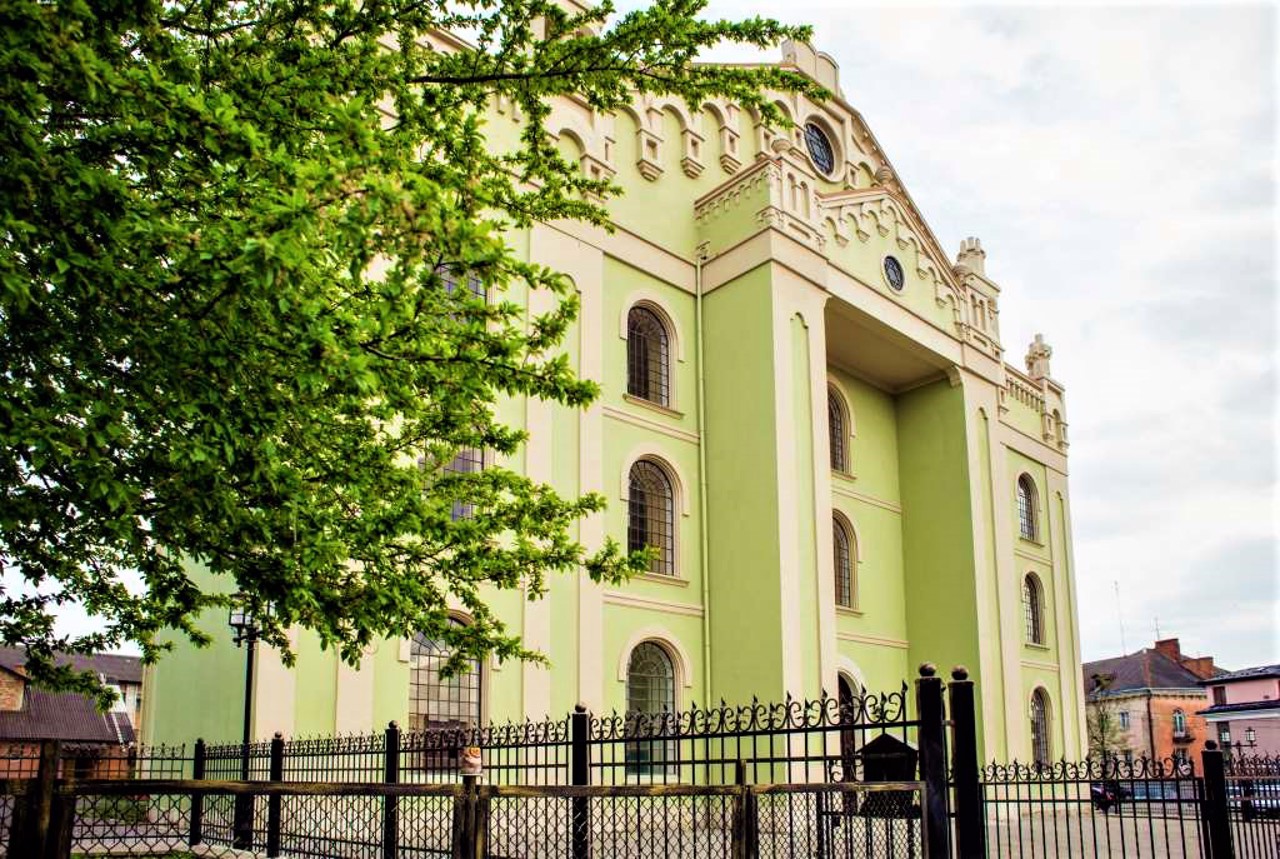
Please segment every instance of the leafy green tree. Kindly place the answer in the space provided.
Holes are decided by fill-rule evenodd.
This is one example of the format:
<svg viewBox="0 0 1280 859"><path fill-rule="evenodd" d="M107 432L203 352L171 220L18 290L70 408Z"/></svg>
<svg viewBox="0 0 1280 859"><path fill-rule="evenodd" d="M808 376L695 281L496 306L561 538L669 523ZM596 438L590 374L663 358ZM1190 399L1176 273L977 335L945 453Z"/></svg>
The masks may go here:
<svg viewBox="0 0 1280 859"><path fill-rule="evenodd" d="M1088 749L1090 757L1107 760L1121 755L1130 748L1127 731L1120 725L1119 708L1114 699L1095 693L1089 696L1086 709L1086 726L1088 742Z"/></svg>
<svg viewBox="0 0 1280 859"><path fill-rule="evenodd" d="M536 222L567 218L607 224L601 200L617 190L586 178L559 154L542 126L553 99L573 94L608 113L640 93L676 94L692 104L723 95L781 121L762 89L821 91L785 69L697 65L698 53L722 41L765 47L808 33L767 20L701 21L702 0L662 0L609 24L610 5L572 14L545 0L64 0L0 0L0 641L28 648L30 669L46 684L99 692L94 680L54 665L54 651L88 652L134 641L148 660L159 656L168 629L205 641L194 619L235 591L264 624L264 640L286 652L285 629L301 624L351 662L373 638L425 631L454 647L457 662L491 651L503 658L537 658L487 610L482 585L543 593L546 573L585 567L596 580L615 581L644 565L612 543L587 549L571 538L575 522L604 505L600 497L566 498L501 466L462 473L447 467L464 450L513 454L524 437L494 416L500 397L532 397L580 408L597 394L596 384L576 377L557 345L577 311L562 275L514 256L503 236ZM499 97L518 105L524 120L518 143L501 152L486 138L485 116ZM515 285L558 295L554 311L532 319L504 296ZM66 635L54 627L57 613L77 605L102 624L94 634ZM447 596L458 598L476 619L464 629L446 623ZM227 584L212 594L191 580L190 564L201 564ZM432 50L433 33L467 32L475 46ZM487 303L460 286L473 278L498 299Z"/></svg>

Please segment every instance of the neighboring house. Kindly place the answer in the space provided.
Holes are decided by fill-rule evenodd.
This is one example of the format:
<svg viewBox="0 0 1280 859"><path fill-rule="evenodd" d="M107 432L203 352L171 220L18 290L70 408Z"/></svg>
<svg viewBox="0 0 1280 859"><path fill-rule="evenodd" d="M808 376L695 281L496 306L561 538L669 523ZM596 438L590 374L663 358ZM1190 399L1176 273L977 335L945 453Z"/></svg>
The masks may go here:
<svg viewBox="0 0 1280 859"><path fill-rule="evenodd" d="M1272 664L1221 674L1203 682L1207 689L1209 708L1199 711L1213 732L1213 738L1236 753L1264 755L1280 755L1280 664Z"/></svg>
<svg viewBox="0 0 1280 859"><path fill-rule="evenodd" d="M1128 655L1086 663L1082 667L1089 723L1092 733L1107 732L1104 752L1131 759L1143 757L1184 761L1197 760L1206 740L1213 738L1206 729L1204 719L1197 713L1207 704L1207 695L1199 683L1216 672L1212 657L1188 657L1181 653L1179 639L1157 640L1153 646ZM1096 741L1092 746L1095 754L1099 751Z"/></svg>
<svg viewBox="0 0 1280 859"><path fill-rule="evenodd" d="M1046 759L1083 756L1084 715L1073 581L1064 389L1050 374L1050 349L1037 334L1021 367L1005 363L999 311L1001 295L978 239L964 239L956 256L946 254L863 118L841 95L836 64L806 44L787 44L781 62L821 82L837 96L824 103L778 95L794 129L768 129L750 112L720 100L694 107L654 96L609 116L571 98L553 104L547 131L591 175L616 181L626 194L607 201L615 232L574 224L537 225L512 239L520 254L571 276L581 305L578 321L564 347L578 373L602 386L598 403L581 411L536 401L499 403L500 417L529 433L526 447L504 463L569 495L602 493L609 510L581 522L577 538L592 548L607 538L659 549L651 571L624 585L597 586L585 575L552 575L543 599L524 603L519 592L487 592L498 617L552 665L484 662L459 679L441 681L437 670L447 654L423 636L371 645L358 671L341 664L310 632L294 633L295 667L264 648L255 675L252 736L374 731L394 720L411 727L506 720L566 713L580 700L594 711L684 709L693 702L769 700L897 689L924 662L966 665L978 684L984 757ZM240 737L245 653L233 647L225 616L211 612L200 623L214 643L200 650L181 640L151 671L142 733L148 742ZM488 119L496 140L512 134L522 117L502 103ZM486 468L493 458L475 451L458 457L457 468ZM528 301L518 289L490 300ZM201 586L224 587L193 569Z"/></svg>
<svg viewBox="0 0 1280 859"><path fill-rule="evenodd" d="M143 668L140 657L120 654L103 654L83 655L62 655L61 660L68 662L77 670L94 672L117 692L117 699L112 711L126 714L135 732L140 729L143 697ZM22 650L0 647L0 665L15 667L25 664L25 655Z"/></svg>
<svg viewBox="0 0 1280 859"><path fill-rule="evenodd" d="M0 778L28 774L29 758L42 740L60 740L66 748L64 763L71 762L78 777L101 777L120 773L119 761L127 755L125 747L135 741L135 731L127 713L118 711L100 713L92 699L81 694L48 692L31 684L23 667L26 658L20 651L0 647Z"/></svg>

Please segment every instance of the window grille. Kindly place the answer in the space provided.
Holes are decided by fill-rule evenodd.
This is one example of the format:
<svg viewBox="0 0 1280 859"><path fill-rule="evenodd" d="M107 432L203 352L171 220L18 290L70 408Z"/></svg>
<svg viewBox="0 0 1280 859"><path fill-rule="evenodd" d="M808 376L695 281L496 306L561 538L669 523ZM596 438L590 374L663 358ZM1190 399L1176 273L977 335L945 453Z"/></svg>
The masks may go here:
<svg viewBox="0 0 1280 859"><path fill-rule="evenodd" d="M854 603L853 578L852 566L853 562L852 540L845 526L839 519L833 517L835 591L837 604L846 607L852 607Z"/></svg>
<svg viewBox="0 0 1280 859"><path fill-rule="evenodd" d="M1031 702L1031 731L1033 758L1036 765L1047 765L1050 761L1050 746L1048 716L1048 703L1046 694L1043 689L1037 689L1033 694Z"/></svg>
<svg viewBox="0 0 1280 859"><path fill-rule="evenodd" d="M410 682L409 727L412 731L473 728L480 724L482 699L481 666L477 660L471 660L466 670L447 679L441 677L439 672L452 653L444 642L429 638L424 633L418 633L412 641L410 653ZM466 625L456 619L450 618L450 626L460 627Z"/></svg>
<svg viewBox="0 0 1280 859"><path fill-rule="evenodd" d="M849 469L846 421L844 408L837 393L833 390L828 390L828 406L830 453L830 463L833 470L846 473Z"/></svg>
<svg viewBox="0 0 1280 859"><path fill-rule="evenodd" d="M478 473L483 470L483 452L476 449L462 449L444 469L448 472L462 474ZM451 514L453 521L469 518L474 515L474 505L461 501L454 501Z"/></svg>
<svg viewBox="0 0 1280 859"><path fill-rule="evenodd" d="M1037 537L1036 518L1035 487L1030 477L1025 474L1019 477L1017 485L1017 494L1020 534L1025 539L1034 541Z"/></svg>
<svg viewBox="0 0 1280 859"><path fill-rule="evenodd" d="M631 467L629 479L629 502L628 547L631 552L648 547L657 548L657 556L651 563L650 572L663 575L674 575L674 498L670 479L661 467L649 460L639 460Z"/></svg>
<svg viewBox="0 0 1280 859"><path fill-rule="evenodd" d="M487 303L487 289L478 276L470 271L464 275L467 290L476 298ZM445 286L447 293L451 294L457 290L460 278L452 266L446 264L440 266L437 270Z"/></svg>
<svg viewBox="0 0 1280 859"><path fill-rule="evenodd" d="M661 646L653 642L643 642L635 647L630 657L627 678L627 710L633 726L632 735L661 735L667 733L667 717L675 714L675 674L671 658ZM666 738L634 741L627 745L625 752L628 768L641 772L653 772L676 758L674 743Z"/></svg>
<svg viewBox="0 0 1280 859"><path fill-rule="evenodd" d="M1037 578L1033 575L1027 575L1024 580L1023 597L1026 641L1037 644L1044 644L1043 610L1041 589Z"/></svg>
<svg viewBox="0 0 1280 859"><path fill-rule="evenodd" d="M629 311L628 318L627 360L628 370L627 392L633 396L664 406L669 406L669 345L667 331L655 312L643 306L635 306Z"/></svg>

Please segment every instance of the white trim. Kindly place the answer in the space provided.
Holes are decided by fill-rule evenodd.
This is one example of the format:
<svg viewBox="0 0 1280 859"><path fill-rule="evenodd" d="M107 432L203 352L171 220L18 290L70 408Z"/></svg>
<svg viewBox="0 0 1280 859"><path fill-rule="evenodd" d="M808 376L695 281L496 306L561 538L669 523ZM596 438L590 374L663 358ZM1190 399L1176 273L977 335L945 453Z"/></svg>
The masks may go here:
<svg viewBox="0 0 1280 859"><path fill-rule="evenodd" d="M692 666L687 653L676 637L663 627L657 626L649 626L634 632L620 652L617 677L619 682L626 684L631 653L641 643L652 642L663 648L671 659L676 673L676 687L692 688ZM680 710L681 702L677 694L676 709Z"/></svg>
<svg viewBox="0 0 1280 859"><path fill-rule="evenodd" d="M697 605L677 602L616 591L605 591L603 595L603 602L607 604L662 612L687 616L701 617L705 614L702 607Z"/></svg>
<svg viewBox="0 0 1280 859"><path fill-rule="evenodd" d="M1022 667L1032 669L1043 670L1058 673L1061 667L1056 663L1023 659L1020 663Z"/></svg>
<svg viewBox="0 0 1280 859"><path fill-rule="evenodd" d="M836 636L837 640L903 649L908 649L909 641L870 634L864 634L840 631Z"/></svg>
<svg viewBox="0 0 1280 859"><path fill-rule="evenodd" d="M641 415L637 415L611 405L602 405L601 409L604 415L612 419L638 427L656 432L681 441L697 444L701 441L698 434L666 425Z"/></svg>
<svg viewBox="0 0 1280 859"><path fill-rule="evenodd" d="M893 512L898 514L902 514L902 507L898 504L885 500L841 486L833 480L832 485L833 493L839 495ZM853 479L846 475L836 472L831 472L837 477L842 477L846 479Z"/></svg>
<svg viewBox="0 0 1280 859"><path fill-rule="evenodd" d="M854 683L863 690L867 688L864 675L860 667L855 661L846 655L842 654L838 654L836 661L837 665L837 675L843 674ZM835 691L838 697L838 684Z"/></svg>

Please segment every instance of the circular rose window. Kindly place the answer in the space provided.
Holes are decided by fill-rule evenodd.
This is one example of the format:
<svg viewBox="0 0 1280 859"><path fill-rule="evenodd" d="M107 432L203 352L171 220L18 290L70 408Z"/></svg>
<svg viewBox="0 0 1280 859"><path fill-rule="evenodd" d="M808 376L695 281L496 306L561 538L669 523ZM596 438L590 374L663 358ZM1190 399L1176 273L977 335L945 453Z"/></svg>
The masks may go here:
<svg viewBox="0 0 1280 859"><path fill-rule="evenodd" d="M890 287L895 291L902 291L905 282L904 275L904 271L899 261L894 256L886 256L883 263L883 268L885 277Z"/></svg>
<svg viewBox="0 0 1280 859"><path fill-rule="evenodd" d="M835 163L834 149L827 135L817 124L810 122L805 125L804 132L805 140L808 152L814 164L821 173L829 175L834 171Z"/></svg>

